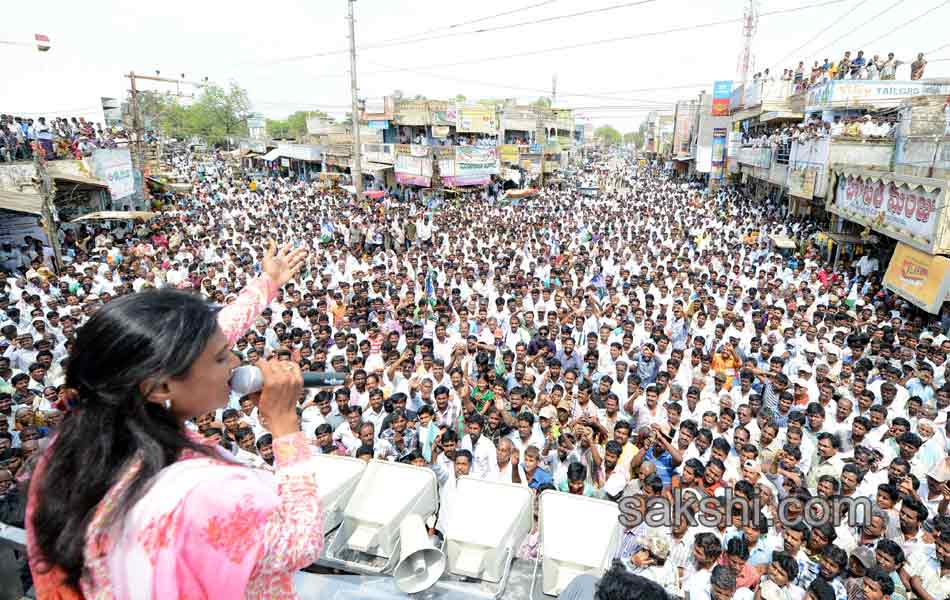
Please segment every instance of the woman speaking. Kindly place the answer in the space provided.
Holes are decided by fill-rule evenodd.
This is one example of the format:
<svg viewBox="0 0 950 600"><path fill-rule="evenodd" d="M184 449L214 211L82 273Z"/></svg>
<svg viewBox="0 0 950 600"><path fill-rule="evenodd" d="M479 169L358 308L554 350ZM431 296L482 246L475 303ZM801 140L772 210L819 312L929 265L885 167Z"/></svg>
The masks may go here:
<svg viewBox="0 0 950 600"><path fill-rule="evenodd" d="M317 559L323 544L322 515L308 441L299 430L296 407L303 386L299 366L289 362L263 362L264 383L259 410L274 438L275 472L242 467L220 448L187 431L185 421L228 404L230 371L238 365L231 346L304 263L305 253L285 247L278 252L272 242L261 263L263 274L249 283L234 302L217 311L199 296L176 291L150 291L122 297L106 304L79 331L66 373L72 408L54 442L38 463L30 485L27 518L29 559L39 598L169 599L174 598L293 598L292 573Z"/></svg>

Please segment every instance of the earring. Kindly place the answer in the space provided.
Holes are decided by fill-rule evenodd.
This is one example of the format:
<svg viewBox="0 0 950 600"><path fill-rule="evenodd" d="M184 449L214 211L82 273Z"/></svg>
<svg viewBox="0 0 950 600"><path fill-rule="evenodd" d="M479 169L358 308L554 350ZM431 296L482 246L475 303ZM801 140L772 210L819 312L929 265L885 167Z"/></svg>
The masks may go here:
<svg viewBox="0 0 950 600"><path fill-rule="evenodd" d="M167 410L171 410L172 403L171 399L166 399L164 402L164 408Z"/></svg>

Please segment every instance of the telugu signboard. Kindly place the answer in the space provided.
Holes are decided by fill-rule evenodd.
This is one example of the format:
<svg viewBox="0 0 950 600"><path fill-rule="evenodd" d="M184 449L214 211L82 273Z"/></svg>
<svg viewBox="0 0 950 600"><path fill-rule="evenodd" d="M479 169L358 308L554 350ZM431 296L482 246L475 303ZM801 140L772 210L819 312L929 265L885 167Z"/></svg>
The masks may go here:
<svg viewBox="0 0 950 600"><path fill-rule="evenodd" d="M397 154L395 163L394 170L397 181L402 184L407 184L425 187L430 187L432 172L432 159L427 157L412 156L411 154Z"/></svg>
<svg viewBox="0 0 950 600"><path fill-rule="evenodd" d="M493 147L466 147L460 146L456 148L455 161L455 175L450 177L443 176L443 180L448 186L482 185L489 183L492 175L498 174L500 167L497 149Z"/></svg>
<svg viewBox="0 0 950 600"><path fill-rule="evenodd" d="M947 181L904 176L892 173L883 173L864 171L846 171L839 174L834 201L829 206L830 210L848 219L862 224L930 254L948 251L940 216L945 207Z"/></svg>
<svg viewBox="0 0 950 600"><path fill-rule="evenodd" d="M732 94L732 80L726 81L715 81L713 88L713 92L711 112L711 116L725 116L729 114L730 106L730 101Z"/></svg>
<svg viewBox="0 0 950 600"><path fill-rule="evenodd" d="M458 132L479 133L496 134L498 129L496 115L494 106L481 105L460 106L456 108L456 121L455 125Z"/></svg>
<svg viewBox="0 0 950 600"><path fill-rule="evenodd" d="M809 112L831 108L855 107L869 105L896 104L905 99L918 96L939 95L944 96L950 94L950 84L927 83L919 81L868 80L833 80L812 88L808 91L805 110Z"/></svg>
<svg viewBox="0 0 950 600"><path fill-rule="evenodd" d="M93 170L96 177L107 182L112 199L116 200L130 196L135 192L135 183L130 152L126 149L97 149L92 156Z"/></svg>

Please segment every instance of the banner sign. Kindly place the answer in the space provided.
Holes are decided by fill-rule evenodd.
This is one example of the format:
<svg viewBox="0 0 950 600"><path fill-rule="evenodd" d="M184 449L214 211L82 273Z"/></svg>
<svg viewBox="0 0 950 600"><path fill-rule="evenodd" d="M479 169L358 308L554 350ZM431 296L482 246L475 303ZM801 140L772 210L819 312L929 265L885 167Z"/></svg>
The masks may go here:
<svg viewBox="0 0 950 600"><path fill-rule="evenodd" d="M499 173L500 167L497 149L492 147L472 147L460 146L456 148L455 165L455 176L446 184L455 186L466 185L482 185L490 182L491 176ZM447 180L443 175L443 181Z"/></svg>
<svg viewBox="0 0 950 600"><path fill-rule="evenodd" d="M457 118L455 104L444 101L434 101L430 100L428 103L430 123L434 126L436 125L445 127L454 126Z"/></svg>
<svg viewBox="0 0 950 600"><path fill-rule="evenodd" d="M883 102L892 101L897 104L904 99L919 96L943 96L950 95L950 84L926 83L922 81L862 80L832 80L812 88L808 91L805 110L809 112L826 108L859 106L869 104L877 105Z"/></svg>
<svg viewBox="0 0 950 600"><path fill-rule="evenodd" d="M405 101L398 102L395 108L395 122L400 125L423 126L429 124L429 113L428 102L424 100L413 100Z"/></svg>
<svg viewBox="0 0 950 600"><path fill-rule="evenodd" d="M456 116L456 131L461 132L497 134L497 120L494 106L478 105L472 105L470 106L458 106Z"/></svg>
<svg viewBox="0 0 950 600"><path fill-rule="evenodd" d="M724 81L715 81L713 89L711 116L728 116L730 107L730 101L732 94L732 80Z"/></svg>
<svg viewBox="0 0 950 600"><path fill-rule="evenodd" d="M385 120L369 120L368 123L368 128L375 130L383 130L388 129L389 125L389 121Z"/></svg>
<svg viewBox="0 0 950 600"><path fill-rule="evenodd" d="M801 167L795 168L789 167L788 172L788 178L789 194L801 198L811 199L814 195L818 169L815 167Z"/></svg>
<svg viewBox="0 0 950 600"><path fill-rule="evenodd" d="M436 138L447 138L450 133L450 126L431 125L432 136Z"/></svg>
<svg viewBox="0 0 950 600"><path fill-rule="evenodd" d="M946 250L938 237L938 227L944 207L947 181L927 179L925 184L920 183L921 179L886 173L863 172L859 173L840 173L831 211L931 254Z"/></svg>
<svg viewBox="0 0 950 600"><path fill-rule="evenodd" d="M517 163L520 153L519 146L514 144L506 144L498 147L499 158L506 163Z"/></svg>
<svg viewBox="0 0 950 600"><path fill-rule="evenodd" d="M950 260L942 256L933 256L902 243L898 243L888 266L883 282L885 287L903 297L922 309L932 314L938 314L950 291Z"/></svg>
<svg viewBox="0 0 950 600"><path fill-rule="evenodd" d="M135 182L133 174L131 155L128 149L100 149L94 151L92 157L94 176L107 182L112 199L117 200L132 195L135 191Z"/></svg>
<svg viewBox="0 0 950 600"><path fill-rule="evenodd" d="M432 162L430 158L424 157L413 156L409 154L397 154L394 168L396 179L399 183L419 186L424 187L429 187L431 183L432 169Z"/></svg>
<svg viewBox="0 0 950 600"><path fill-rule="evenodd" d="M723 177L724 165L726 158L727 136L727 130L724 128L716 128L713 130L712 145L712 151L710 177L711 181L720 181Z"/></svg>

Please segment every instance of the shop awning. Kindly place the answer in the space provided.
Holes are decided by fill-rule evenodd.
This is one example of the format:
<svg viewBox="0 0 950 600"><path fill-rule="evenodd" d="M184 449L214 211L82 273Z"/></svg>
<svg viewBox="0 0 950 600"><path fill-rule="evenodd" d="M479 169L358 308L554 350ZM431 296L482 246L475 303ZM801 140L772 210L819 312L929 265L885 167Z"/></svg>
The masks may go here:
<svg viewBox="0 0 950 600"><path fill-rule="evenodd" d="M796 249L797 246L794 240L785 236L779 235L770 235L770 239L777 248L784 249Z"/></svg>
<svg viewBox="0 0 950 600"><path fill-rule="evenodd" d="M77 222L107 220L135 220L148 221L159 214L155 212L145 211L99 211L80 216L80 217L73 219L73 223Z"/></svg>
<svg viewBox="0 0 950 600"><path fill-rule="evenodd" d="M363 171L375 174L383 172L387 170L394 169L394 166L381 163L369 162L363 164Z"/></svg>
<svg viewBox="0 0 950 600"><path fill-rule="evenodd" d="M272 162L278 159L281 155L280 150L275 148L271 150L261 158L268 162Z"/></svg>
<svg viewBox="0 0 950 600"><path fill-rule="evenodd" d="M108 188L108 183L102 180L73 173L58 172L54 172L50 174L54 180L61 181L66 181L75 184L103 188Z"/></svg>
<svg viewBox="0 0 950 600"><path fill-rule="evenodd" d="M950 291L950 258L931 255L903 243L898 243L887 269L883 282L885 287L922 309L932 314L938 314Z"/></svg>
<svg viewBox="0 0 950 600"><path fill-rule="evenodd" d="M35 192L21 192L9 190L0 190L0 209L39 215L43 213L43 203L42 196Z"/></svg>
<svg viewBox="0 0 950 600"><path fill-rule="evenodd" d="M796 120L800 121L804 118L804 114L800 112L788 111L769 111L762 113L759 117L759 122L762 123L777 120Z"/></svg>

